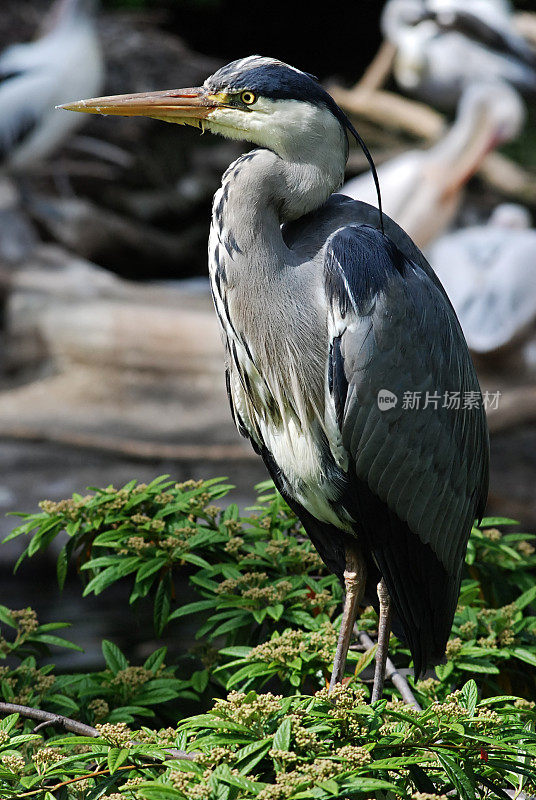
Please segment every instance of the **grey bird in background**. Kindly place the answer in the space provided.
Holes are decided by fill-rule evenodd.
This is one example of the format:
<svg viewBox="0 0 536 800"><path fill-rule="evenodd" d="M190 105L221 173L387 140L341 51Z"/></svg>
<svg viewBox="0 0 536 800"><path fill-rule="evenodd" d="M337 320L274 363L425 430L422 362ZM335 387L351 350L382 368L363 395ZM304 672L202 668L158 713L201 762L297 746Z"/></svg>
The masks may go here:
<svg viewBox="0 0 536 800"><path fill-rule="evenodd" d="M378 171L384 202L384 209L414 240L422 248L442 234L452 222L463 199L463 190L467 182L478 169L485 157L493 148L516 138L522 128L525 118L524 105L516 90L502 82L485 81L470 84L465 88L460 101L455 121L439 141L426 150L410 150L381 165ZM376 204L376 191L370 172L346 181L341 192L355 199L372 204Z"/></svg>
<svg viewBox="0 0 536 800"><path fill-rule="evenodd" d="M443 657L457 602L466 546L473 521L484 512L488 480L488 435L477 379L458 320L438 279L420 251L396 223L375 208L334 193L342 184L348 152L348 134L359 136L340 108L312 76L274 59L254 56L228 64L206 80L202 87L93 99L65 105L66 109L97 113L146 116L197 127L257 145L228 168L214 199L209 248L209 269L214 300L227 352L227 385L232 412L238 429L261 455L277 487L299 518L329 569L346 584L346 600L330 686L342 680L353 625L361 598L380 606L380 624L373 702L381 696L392 612L394 629L409 642L416 676ZM458 411L441 404L446 392L468 393L478 402ZM404 407L403 396L419 391L437 399L413 410Z"/></svg>
<svg viewBox="0 0 536 800"><path fill-rule="evenodd" d="M507 348L520 347L534 331L536 323L536 230L531 227L530 213L524 207L513 204L501 204L494 211L486 224L473 226L450 233L437 240L429 249L428 253L457 313L470 349L481 355L492 355Z"/></svg>
<svg viewBox="0 0 536 800"><path fill-rule="evenodd" d="M57 0L51 10L42 35L34 41L10 46L0 54L0 168L10 172L26 172L56 149L80 124L77 118L57 114L53 107L67 97L74 99L86 94L93 94L101 90L103 79L103 63L94 18L95 0Z"/></svg>
<svg viewBox="0 0 536 800"><path fill-rule="evenodd" d="M385 37L397 47L394 72L399 85L408 92L440 108L453 109L468 82L493 79L504 80L529 97L536 98L536 51L515 31L510 4L504 0L388 0L382 16L382 29Z"/></svg>

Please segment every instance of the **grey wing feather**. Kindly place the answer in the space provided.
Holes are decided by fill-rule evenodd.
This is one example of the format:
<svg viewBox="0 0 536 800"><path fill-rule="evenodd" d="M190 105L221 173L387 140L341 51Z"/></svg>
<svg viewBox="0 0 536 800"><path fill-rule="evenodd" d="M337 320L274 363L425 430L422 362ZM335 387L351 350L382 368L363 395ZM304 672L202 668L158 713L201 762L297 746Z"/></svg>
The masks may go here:
<svg viewBox="0 0 536 800"><path fill-rule="evenodd" d="M488 468L488 442L487 427L478 382L460 326L437 278L404 256L389 238L367 224L343 227L328 242L325 258L326 292L337 322L340 357L333 362L332 386L345 388L345 396L337 398L341 436L353 463L353 496L346 499L381 571L387 580L417 663L439 657L453 619L464 553L473 520L482 514L487 494ZM476 407L457 410L442 407L446 392L450 398L454 392L477 401ZM387 389L399 398L396 407L383 411L378 406L378 391ZM403 399L417 392L421 393L420 409L403 409ZM436 605L424 620L418 600ZM417 623L416 637L424 641L421 654L408 628ZM430 582L439 580L443 581L440 595ZM428 407L423 403L428 391Z"/></svg>

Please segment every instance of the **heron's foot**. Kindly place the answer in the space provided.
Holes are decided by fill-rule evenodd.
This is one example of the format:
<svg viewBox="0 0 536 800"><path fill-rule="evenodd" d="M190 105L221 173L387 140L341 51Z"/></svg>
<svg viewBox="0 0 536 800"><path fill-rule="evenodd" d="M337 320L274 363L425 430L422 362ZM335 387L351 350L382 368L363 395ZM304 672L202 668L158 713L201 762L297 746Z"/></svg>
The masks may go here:
<svg viewBox="0 0 536 800"><path fill-rule="evenodd" d="M366 570L365 563L357 546L347 547L346 556L346 566L344 577L346 592L343 613L329 690L331 692L336 684L342 682L344 675L348 650L358 607L361 601L364 592L366 576Z"/></svg>
<svg viewBox="0 0 536 800"><path fill-rule="evenodd" d="M371 700L371 704L382 698L383 691L391 625L391 601L383 577L377 587L379 606L378 647L376 653L374 680Z"/></svg>

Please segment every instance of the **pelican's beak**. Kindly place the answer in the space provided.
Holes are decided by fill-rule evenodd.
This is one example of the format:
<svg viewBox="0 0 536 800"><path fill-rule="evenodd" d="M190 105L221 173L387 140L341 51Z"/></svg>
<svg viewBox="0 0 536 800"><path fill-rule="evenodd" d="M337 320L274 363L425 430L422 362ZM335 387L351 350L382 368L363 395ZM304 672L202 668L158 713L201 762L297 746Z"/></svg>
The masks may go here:
<svg viewBox="0 0 536 800"><path fill-rule="evenodd" d="M100 97L65 104L57 107L62 109L96 114L130 116L143 116L180 124L187 124L202 128L203 122L213 110L227 106L227 96L223 93L211 94L201 87L192 88Z"/></svg>

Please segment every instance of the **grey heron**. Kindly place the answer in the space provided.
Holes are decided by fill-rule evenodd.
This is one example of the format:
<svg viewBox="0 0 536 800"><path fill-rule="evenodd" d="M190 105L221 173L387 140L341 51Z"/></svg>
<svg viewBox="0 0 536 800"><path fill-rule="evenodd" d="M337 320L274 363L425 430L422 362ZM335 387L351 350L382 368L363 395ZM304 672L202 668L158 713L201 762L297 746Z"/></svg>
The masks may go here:
<svg viewBox="0 0 536 800"><path fill-rule="evenodd" d="M397 47L394 68L395 77L402 88L433 105L448 109L454 108L467 82L493 79L506 81L528 96L536 97L536 52L516 31L513 24L511 5L505 0L439 0L388 0L382 16L382 29L385 37Z"/></svg>
<svg viewBox="0 0 536 800"><path fill-rule="evenodd" d="M31 42L11 45L0 54L0 166L11 172L27 171L37 162L46 157L80 125L77 119L59 115L54 112L54 105L68 97L74 99L83 95L96 93L102 88L103 64L94 19L94 0L57 0L49 14L49 23L43 35Z"/></svg>
<svg viewBox="0 0 536 800"><path fill-rule="evenodd" d="M463 197L464 186L481 164L488 152L497 146L513 139L520 133L525 117L524 105L516 90L502 82L485 81L470 84L465 88L459 103L455 122L437 142L428 149L412 150L395 157L380 166L378 172L384 198L384 209L411 237L421 248L442 234L455 217ZM375 186L369 172L346 182L340 192L375 205Z"/></svg>
<svg viewBox="0 0 536 800"><path fill-rule="evenodd" d="M227 356L226 378L232 413L238 429L263 459L277 487L297 515L326 564L346 585L346 597L330 686L342 680L354 620L362 596L372 599L378 589L380 620L373 702L381 696L391 612L395 627L410 645L416 676L443 657L456 606L466 545L473 521L482 514L487 495L488 437L478 382L458 320L436 276L415 244L392 220L373 207L333 192L342 184L348 152L348 132L358 135L336 103L312 76L272 58L250 56L223 67L206 80L202 87L93 99L65 105L66 110L147 117L194 126L257 145L227 168L214 199L209 245L210 280ZM466 392L478 402L455 412L436 401L449 391ZM402 396L416 391L427 392L437 400L412 411L404 408ZM401 401L381 405L384 395Z"/></svg>
<svg viewBox="0 0 536 800"><path fill-rule="evenodd" d="M500 204L494 211L486 224L468 227L445 235L432 244L428 253L438 275L457 313L470 349L477 354L490 356L506 348L520 347L533 332L536 321L536 231L531 226L530 215L524 207L512 204Z"/></svg>

